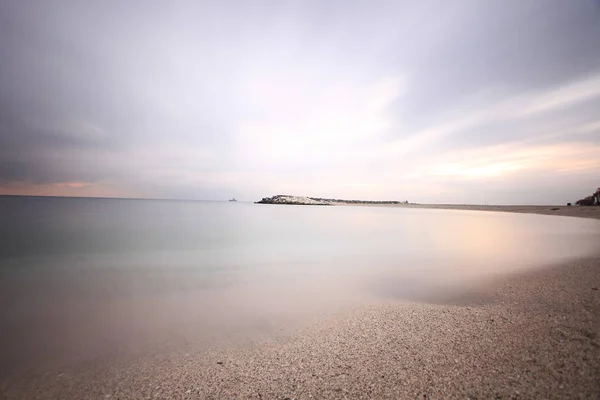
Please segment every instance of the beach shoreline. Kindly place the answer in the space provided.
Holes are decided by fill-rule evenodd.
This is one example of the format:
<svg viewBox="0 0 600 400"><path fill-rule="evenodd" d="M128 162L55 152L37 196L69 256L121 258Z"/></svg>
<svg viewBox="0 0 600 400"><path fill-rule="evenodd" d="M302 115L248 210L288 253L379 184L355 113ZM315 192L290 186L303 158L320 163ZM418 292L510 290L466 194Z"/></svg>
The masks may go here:
<svg viewBox="0 0 600 400"><path fill-rule="evenodd" d="M434 209L447 210L470 211L483 211L500 212L521 213L547 215L584 218L600 219L600 206L564 206L542 205L482 205L438 204L356 204L334 203L335 206L355 206L378 207L384 207L418 209Z"/></svg>

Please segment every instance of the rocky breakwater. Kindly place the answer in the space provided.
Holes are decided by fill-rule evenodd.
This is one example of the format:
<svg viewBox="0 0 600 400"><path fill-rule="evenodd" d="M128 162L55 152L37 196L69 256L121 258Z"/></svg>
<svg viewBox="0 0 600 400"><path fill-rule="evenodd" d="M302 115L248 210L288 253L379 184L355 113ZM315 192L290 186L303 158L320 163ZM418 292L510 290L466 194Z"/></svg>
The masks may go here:
<svg viewBox="0 0 600 400"><path fill-rule="evenodd" d="M331 202L326 201L322 200L316 200L312 198L308 197L303 197L287 195L277 195L270 197L266 197L254 203L259 204L276 204L299 205L331 205Z"/></svg>
<svg viewBox="0 0 600 400"><path fill-rule="evenodd" d="M353 200L334 199L310 197L283 195L277 195L270 197L266 197L259 201L255 202L257 204L281 204L304 205L340 205L344 204L357 205L363 204L378 205L405 205L412 204L407 201L375 201Z"/></svg>

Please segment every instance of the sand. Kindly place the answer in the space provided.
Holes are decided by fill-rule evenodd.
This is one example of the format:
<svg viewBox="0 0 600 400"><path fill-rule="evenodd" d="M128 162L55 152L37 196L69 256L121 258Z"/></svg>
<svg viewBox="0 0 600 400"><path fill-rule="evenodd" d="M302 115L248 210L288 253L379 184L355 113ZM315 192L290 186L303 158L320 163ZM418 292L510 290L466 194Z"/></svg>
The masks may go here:
<svg viewBox="0 0 600 400"><path fill-rule="evenodd" d="M452 399L543 399L600 399L600 256L513 277L461 296L434 303L390 302L348 310L316 321L298 330L258 342L230 344L207 350L195 349L105 360L64 369L0 380L0 399L206 399L318 399L329 398Z"/></svg>
<svg viewBox="0 0 600 400"><path fill-rule="evenodd" d="M600 219L600 206L564 206L542 205L471 205L449 204L380 204L364 204L356 205L339 203L335 206L358 206L381 207L419 208L434 209L457 210L508 212L563 216L587 218Z"/></svg>

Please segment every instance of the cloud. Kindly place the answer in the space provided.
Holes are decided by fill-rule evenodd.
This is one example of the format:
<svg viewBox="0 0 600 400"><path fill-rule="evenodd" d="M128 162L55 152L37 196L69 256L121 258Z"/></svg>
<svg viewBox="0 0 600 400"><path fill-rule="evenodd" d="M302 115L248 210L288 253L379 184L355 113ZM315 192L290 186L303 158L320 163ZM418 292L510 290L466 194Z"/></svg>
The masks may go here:
<svg viewBox="0 0 600 400"><path fill-rule="evenodd" d="M386 77L365 85L358 85L352 82L336 81L313 87L309 92L299 96L293 95L302 90L294 78L284 82L270 82L274 87L263 99L261 106L265 111L262 115L240 124L236 140L238 153L236 158L240 164L247 168L286 168L300 165L306 167L313 165L323 166L338 162L344 153L379 139L389 131L392 125L389 107L403 92L402 78L394 77Z"/></svg>
<svg viewBox="0 0 600 400"><path fill-rule="evenodd" d="M78 182L60 182L54 183L32 184L21 182L10 182L6 184L0 185L0 195L17 195L40 196L64 196L87 197L144 197L141 193L133 190L129 187L126 187L109 181L96 182L98 183Z"/></svg>
<svg viewBox="0 0 600 400"><path fill-rule="evenodd" d="M527 101L524 101L523 107L516 115L520 117L527 116L532 114L546 112L562 108L570 107L584 101L590 100L600 96L600 75L596 75L588 78L584 78L541 94L537 94Z"/></svg>
<svg viewBox="0 0 600 400"><path fill-rule="evenodd" d="M416 3L380 0L368 3L312 2L266 4L187 2L177 4L139 1L94 3L51 0L40 2L5 2L0 5L0 59L7 60L0 74L0 189L11 192L86 195L97 193L159 197L254 199L279 192L320 196L457 202L478 195L477 181L497 182L504 192L497 199L516 202L537 201L529 188L567 187L575 192L596 184L591 177L598 175L600 84L600 22L593 2L552 0L508 3L430 0ZM553 191L556 201L564 201L562 194Z"/></svg>
<svg viewBox="0 0 600 400"><path fill-rule="evenodd" d="M562 143L564 144L528 146L512 144L466 151L459 151L442 156L440 162L431 166L430 173L434 175L481 179L482 178L504 177L525 170L531 173L542 171L546 173L554 173L579 171L583 170L594 171L600 170L600 145L592 146L580 143Z"/></svg>
<svg viewBox="0 0 600 400"><path fill-rule="evenodd" d="M559 86L553 89L531 94L516 94L489 104L466 110L461 106L462 114L441 123L417 132L405 132L405 138L385 144L385 149L376 149L377 154L386 153L391 156L409 153L422 149L447 137L478 126L484 126L493 123L497 124L517 119L522 119L536 114L552 112L575 106L580 103L600 97L600 75L595 75L590 78L586 77ZM589 125L587 129L594 129L594 125ZM583 132L580 127L578 132Z"/></svg>

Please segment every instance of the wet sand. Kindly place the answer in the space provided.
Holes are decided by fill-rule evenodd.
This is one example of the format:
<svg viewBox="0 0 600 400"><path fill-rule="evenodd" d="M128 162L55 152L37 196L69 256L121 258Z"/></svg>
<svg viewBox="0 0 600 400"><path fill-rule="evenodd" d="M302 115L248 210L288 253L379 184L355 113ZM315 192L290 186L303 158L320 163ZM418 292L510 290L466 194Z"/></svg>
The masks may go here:
<svg viewBox="0 0 600 400"><path fill-rule="evenodd" d="M453 210L488 211L502 212L523 213L549 215L576 217L587 218L600 219L600 206L563 206L541 205L472 205L446 204L422 204L374 205L366 204L361 206L391 207L414 208L440 209ZM339 205L348 205L346 204L336 204Z"/></svg>
<svg viewBox="0 0 600 400"><path fill-rule="evenodd" d="M225 345L207 350L188 348L185 352L163 349L157 353L87 363L45 373L0 380L0 399L94 399L189 398L230 399L251 398L260 399L381 398L404 399L571 398L592 399L600 396L600 256L515 276L457 297L422 303L395 301L351 309L313 322L294 332L288 332L260 341Z"/></svg>

